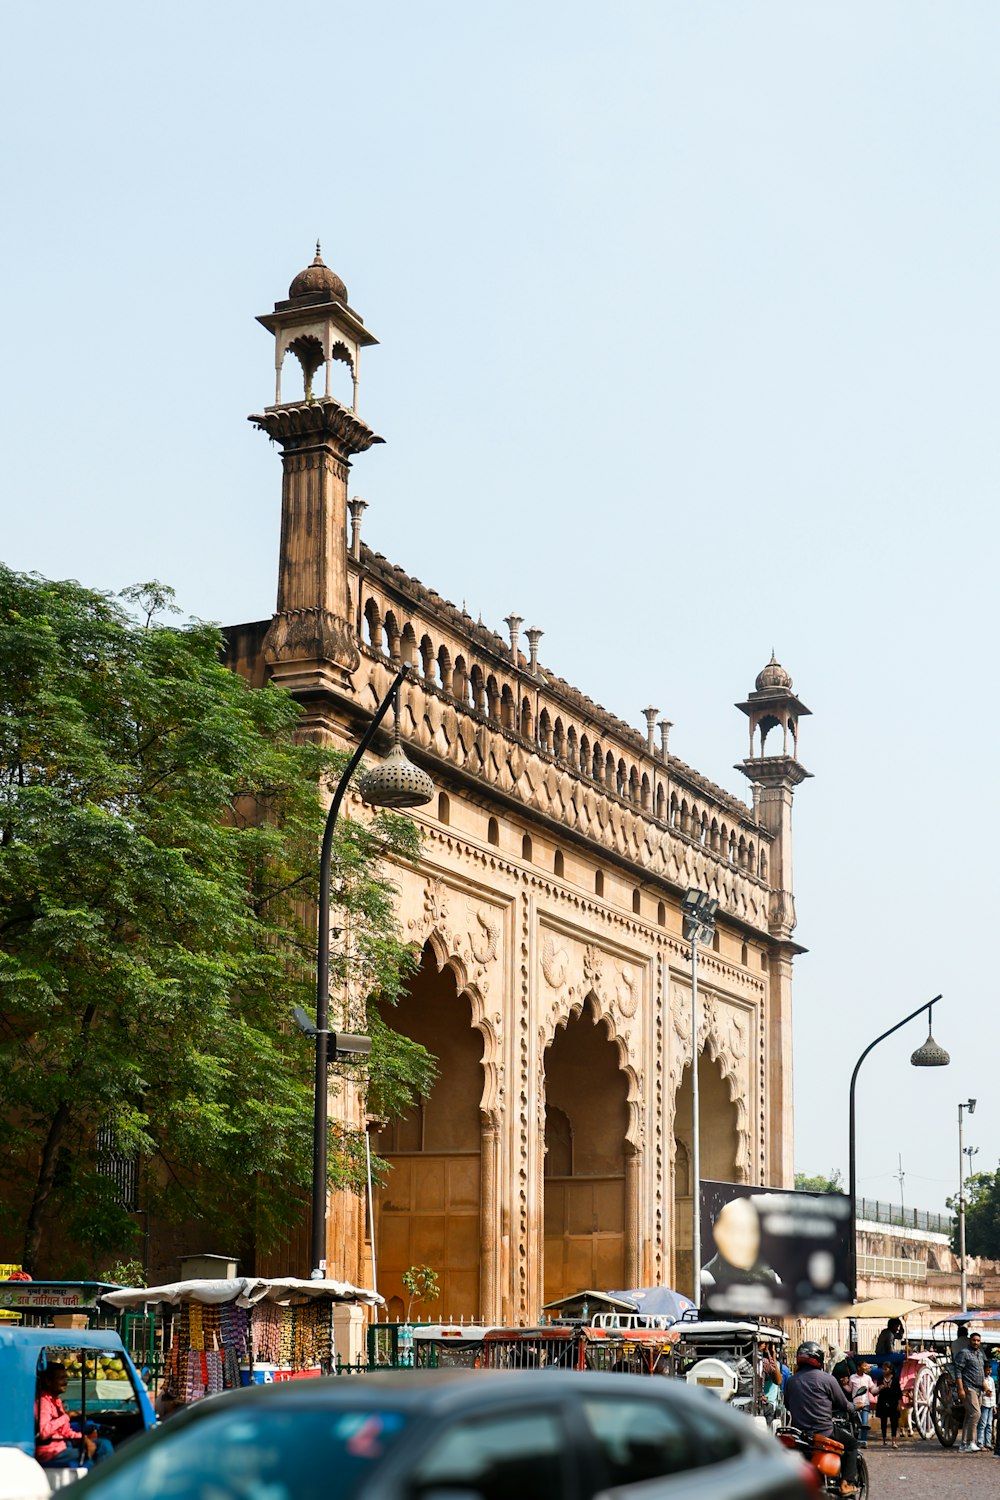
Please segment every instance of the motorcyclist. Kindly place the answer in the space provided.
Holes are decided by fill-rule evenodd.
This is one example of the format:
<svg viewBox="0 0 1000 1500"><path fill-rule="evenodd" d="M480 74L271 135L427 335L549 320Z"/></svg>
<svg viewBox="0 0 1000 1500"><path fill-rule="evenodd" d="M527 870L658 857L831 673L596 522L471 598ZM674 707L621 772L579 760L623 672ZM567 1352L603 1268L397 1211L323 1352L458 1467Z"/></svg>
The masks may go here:
<svg viewBox="0 0 1000 1500"><path fill-rule="evenodd" d="M821 1347L816 1341L807 1341L800 1345L796 1354L796 1373L784 1384L784 1401L792 1424L806 1435L823 1434L843 1443L840 1494L844 1496L856 1495L857 1463L857 1439L853 1431L851 1404L837 1380L824 1370L824 1355ZM845 1425L834 1432L834 1418L842 1414L846 1420Z"/></svg>

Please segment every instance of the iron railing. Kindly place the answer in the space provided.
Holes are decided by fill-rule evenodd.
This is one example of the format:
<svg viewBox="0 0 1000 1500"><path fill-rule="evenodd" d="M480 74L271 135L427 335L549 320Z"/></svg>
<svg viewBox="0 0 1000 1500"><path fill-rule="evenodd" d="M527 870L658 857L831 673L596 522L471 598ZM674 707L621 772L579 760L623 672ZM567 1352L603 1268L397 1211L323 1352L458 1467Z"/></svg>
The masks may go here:
<svg viewBox="0 0 1000 1500"><path fill-rule="evenodd" d="M954 1221L952 1215L931 1213L913 1208L905 1208L887 1201L859 1198L857 1204L857 1219L949 1235L953 1233Z"/></svg>

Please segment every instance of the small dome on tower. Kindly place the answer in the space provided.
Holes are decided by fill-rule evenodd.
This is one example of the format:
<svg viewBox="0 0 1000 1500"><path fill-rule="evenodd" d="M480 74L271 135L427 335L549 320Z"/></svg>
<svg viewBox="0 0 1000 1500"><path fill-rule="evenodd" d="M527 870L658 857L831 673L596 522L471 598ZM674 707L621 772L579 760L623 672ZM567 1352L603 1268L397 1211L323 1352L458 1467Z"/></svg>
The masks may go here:
<svg viewBox="0 0 1000 1500"><path fill-rule="evenodd" d="M319 241L317 241L315 258L313 262L296 276L289 287L289 299L331 293L345 304L348 299L347 288L341 278L325 264L322 258Z"/></svg>
<svg viewBox="0 0 1000 1500"><path fill-rule="evenodd" d="M777 689L781 689L790 691L792 687L792 680L790 674L778 663L774 651L769 662L756 677L755 687L758 692Z"/></svg>

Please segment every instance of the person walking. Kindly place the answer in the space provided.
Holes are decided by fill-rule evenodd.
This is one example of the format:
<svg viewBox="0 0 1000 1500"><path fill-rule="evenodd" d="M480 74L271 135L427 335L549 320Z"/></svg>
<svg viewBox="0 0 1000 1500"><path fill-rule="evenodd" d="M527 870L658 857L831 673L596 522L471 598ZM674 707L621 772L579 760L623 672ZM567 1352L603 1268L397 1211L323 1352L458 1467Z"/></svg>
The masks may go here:
<svg viewBox="0 0 1000 1500"><path fill-rule="evenodd" d="M968 1345L959 1352L955 1361L958 1395L963 1404L965 1416L961 1441L958 1452L981 1452L977 1437L981 1411L981 1403L985 1378L985 1362L981 1347L981 1335L974 1331L969 1338Z"/></svg>
<svg viewBox="0 0 1000 1500"><path fill-rule="evenodd" d="M850 1395L861 1422L861 1432L859 1438L859 1445L862 1449L867 1446L871 1409L871 1405L875 1399L876 1385L870 1373L868 1362L863 1359L858 1359L856 1373L849 1378Z"/></svg>

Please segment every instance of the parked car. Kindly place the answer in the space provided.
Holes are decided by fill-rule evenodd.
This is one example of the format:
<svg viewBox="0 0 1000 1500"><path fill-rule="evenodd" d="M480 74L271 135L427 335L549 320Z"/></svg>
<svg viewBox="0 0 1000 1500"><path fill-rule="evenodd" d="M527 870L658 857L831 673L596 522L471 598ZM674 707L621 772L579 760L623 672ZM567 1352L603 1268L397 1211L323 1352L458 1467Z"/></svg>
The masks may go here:
<svg viewBox="0 0 1000 1500"><path fill-rule="evenodd" d="M626 1493L667 1500L796 1500L812 1494L799 1459L709 1395L678 1382L645 1377L561 1371L494 1372L458 1370L393 1372L282 1384L227 1393L185 1411L90 1473L77 1493L78 1500L378 1500L589 1500Z"/></svg>

